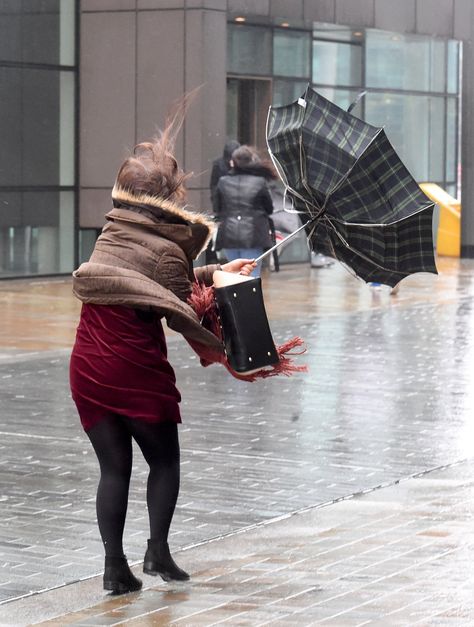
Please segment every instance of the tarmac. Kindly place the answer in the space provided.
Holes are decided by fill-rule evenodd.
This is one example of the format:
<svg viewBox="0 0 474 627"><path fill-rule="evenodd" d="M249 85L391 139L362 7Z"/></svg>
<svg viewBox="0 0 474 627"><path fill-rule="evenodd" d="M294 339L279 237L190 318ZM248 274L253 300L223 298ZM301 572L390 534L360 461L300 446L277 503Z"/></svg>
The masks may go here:
<svg viewBox="0 0 474 627"><path fill-rule="evenodd" d="M473 363L474 359L474 262L439 258L439 276L417 275L404 280L397 296L384 289L374 290L350 276L339 264L318 270L296 264L263 276L265 302L276 343L298 334L306 340L307 353L294 359L309 366L309 373L246 384L234 379L220 366L203 369L183 340L169 332L169 353L183 395L182 456L182 487L169 541L177 562L192 575L188 584L168 584L143 574L144 588L140 593L113 597L101 588L102 549L95 521L96 460L77 418L67 385L67 362L80 307L70 294L70 279L0 282L0 303L4 312L0 340L0 371L2 406L0 456L0 625L316 625L474 625L472 512L474 493ZM135 572L139 574L148 535L145 502L146 466L136 454L125 538L126 550Z"/></svg>

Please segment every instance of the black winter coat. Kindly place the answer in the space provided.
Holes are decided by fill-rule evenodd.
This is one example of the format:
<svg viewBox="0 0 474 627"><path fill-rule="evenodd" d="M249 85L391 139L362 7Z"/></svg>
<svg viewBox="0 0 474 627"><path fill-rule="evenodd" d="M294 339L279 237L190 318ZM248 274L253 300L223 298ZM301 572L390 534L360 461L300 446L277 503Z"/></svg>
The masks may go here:
<svg viewBox="0 0 474 627"><path fill-rule="evenodd" d="M219 223L216 245L217 250L224 248L269 248L272 244L269 223L269 216L273 211L272 199L265 178L253 174L232 172L228 175L220 178L217 188L216 216Z"/></svg>

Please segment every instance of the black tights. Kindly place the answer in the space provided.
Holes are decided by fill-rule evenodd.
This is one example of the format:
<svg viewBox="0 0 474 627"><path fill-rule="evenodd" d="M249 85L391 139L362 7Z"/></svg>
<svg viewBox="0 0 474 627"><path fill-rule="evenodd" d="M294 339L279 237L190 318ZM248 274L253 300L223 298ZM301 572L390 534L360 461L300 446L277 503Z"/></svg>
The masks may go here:
<svg viewBox="0 0 474 627"><path fill-rule="evenodd" d="M96 502L98 522L106 556L123 556L123 534L127 509L129 486L132 468L132 438L136 441L150 468L147 486L147 502L150 525L150 539L162 542L166 542L179 491L180 473L180 455L177 424L171 422L149 423L120 416L112 416L102 420L87 432L99 461L101 473Z"/></svg>

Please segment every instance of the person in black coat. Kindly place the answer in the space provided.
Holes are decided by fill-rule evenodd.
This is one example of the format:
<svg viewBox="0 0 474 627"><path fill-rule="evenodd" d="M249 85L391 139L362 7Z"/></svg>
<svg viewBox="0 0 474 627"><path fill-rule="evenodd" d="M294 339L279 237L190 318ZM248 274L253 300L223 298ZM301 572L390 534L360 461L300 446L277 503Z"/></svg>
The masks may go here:
<svg viewBox="0 0 474 627"><path fill-rule="evenodd" d="M214 160L212 164L210 183L211 202L214 214L216 214L217 192L217 186L220 178L228 174L231 168L230 162L232 153L241 145L237 140L228 140L225 145L222 156ZM218 263L219 261L215 247L215 239L213 238L209 243L205 252L205 263L208 264Z"/></svg>
<svg viewBox="0 0 474 627"><path fill-rule="evenodd" d="M232 168L229 174L220 178L217 187L215 211L219 225L216 242L216 250L223 250L226 257L229 261L242 257L252 259L256 258L272 245L269 218L273 211L273 204L267 181L276 178L273 167L268 163L261 160L256 151L251 147L244 145L233 152L231 162ZM254 269L253 276L260 276L261 264Z"/></svg>
<svg viewBox="0 0 474 627"><path fill-rule="evenodd" d="M231 160L232 154L236 149L240 147L240 143L235 140L230 140L225 143L222 157L214 160L212 166L210 181L211 200L214 213L216 213L217 193L217 186L220 178L228 174L231 169Z"/></svg>

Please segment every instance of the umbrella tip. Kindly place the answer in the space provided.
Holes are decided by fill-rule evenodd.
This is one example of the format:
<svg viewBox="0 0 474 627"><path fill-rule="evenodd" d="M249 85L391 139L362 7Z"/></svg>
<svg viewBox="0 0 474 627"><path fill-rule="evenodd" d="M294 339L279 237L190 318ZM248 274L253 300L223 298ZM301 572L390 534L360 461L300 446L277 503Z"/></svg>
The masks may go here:
<svg viewBox="0 0 474 627"><path fill-rule="evenodd" d="M307 104L305 99L300 97L298 100L298 104L304 108L306 108L306 104Z"/></svg>

